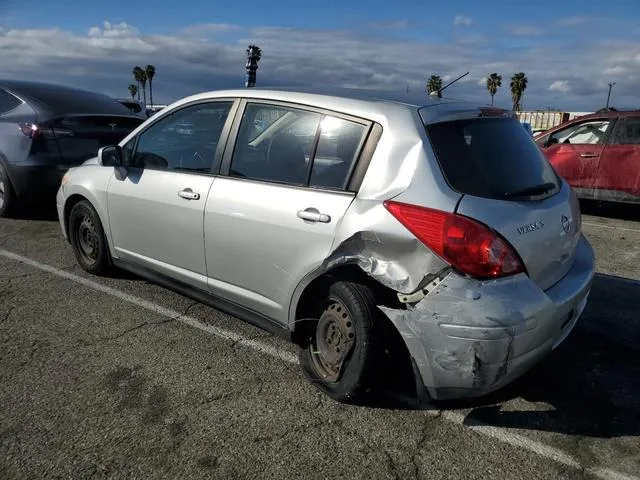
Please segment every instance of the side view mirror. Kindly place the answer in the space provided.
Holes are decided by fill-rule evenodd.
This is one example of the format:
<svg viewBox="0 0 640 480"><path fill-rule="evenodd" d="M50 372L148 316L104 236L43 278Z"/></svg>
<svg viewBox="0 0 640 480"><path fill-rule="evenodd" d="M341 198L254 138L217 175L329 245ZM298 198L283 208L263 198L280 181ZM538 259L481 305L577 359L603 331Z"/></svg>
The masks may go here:
<svg viewBox="0 0 640 480"><path fill-rule="evenodd" d="M553 137L550 137L542 143L543 148L547 148L554 144L558 144L558 139Z"/></svg>
<svg viewBox="0 0 640 480"><path fill-rule="evenodd" d="M112 146L101 147L98 151L98 161L100 165L105 166L123 166L124 162L123 152L121 146L116 145Z"/></svg>

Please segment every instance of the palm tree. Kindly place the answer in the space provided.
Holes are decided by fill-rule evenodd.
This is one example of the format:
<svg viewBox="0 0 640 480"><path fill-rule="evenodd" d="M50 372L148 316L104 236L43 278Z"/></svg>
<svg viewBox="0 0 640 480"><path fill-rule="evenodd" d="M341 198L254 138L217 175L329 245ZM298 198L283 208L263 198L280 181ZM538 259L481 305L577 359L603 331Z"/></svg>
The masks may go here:
<svg viewBox="0 0 640 480"><path fill-rule="evenodd" d="M138 92L138 88L136 84L130 84L128 87L129 92L132 98L132 100L135 100L135 97Z"/></svg>
<svg viewBox="0 0 640 480"><path fill-rule="evenodd" d="M153 107L152 85L152 82L156 72L155 67L156 66L148 64L150 65L146 65L145 70L146 76L148 80L149 84L150 96L150 104L152 109Z"/></svg>
<svg viewBox="0 0 640 480"><path fill-rule="evenodd" d="M491 104L494 105L494 97L497 92L498 88L501 87L502 76L497 73L491 73L486 80L486 86L491 96Z"/></svg>
<svg viewBox="0 0 640 480"><path fill-rule="evenodd" d="M139 66L135 66L133 69L133 76L137 83L137 92L138 100L140 100L140 90L141 78L142 74L144 71Z"/></svg>
<svg viewBox="0 0 640 480"><path fill-rule="evenodd" d="M528 80L524 72L520 72L513 75L511 79L510 86L512 96L513 104L513 111L520 111L521 108L520 103L523 95L527 87Z"/></svg>
<svg viewBox="0 0 640 480"><path fill-rule="evenodd" d="M140 73L140 83L143 93L143 101L146 108L147 103L146 100L146 91L147 75L146 73L143 69Z"/></svg>
<svg viewBox="0 0 640 480"><path fill-rule="evenodd" d="M426 88L428 94L430 94L434 92L439 92L439 91L442 87L443 82L441 77L437 75L431 75L428 79L427 81ZM440 94L437 95L440 96Z"/></svg>

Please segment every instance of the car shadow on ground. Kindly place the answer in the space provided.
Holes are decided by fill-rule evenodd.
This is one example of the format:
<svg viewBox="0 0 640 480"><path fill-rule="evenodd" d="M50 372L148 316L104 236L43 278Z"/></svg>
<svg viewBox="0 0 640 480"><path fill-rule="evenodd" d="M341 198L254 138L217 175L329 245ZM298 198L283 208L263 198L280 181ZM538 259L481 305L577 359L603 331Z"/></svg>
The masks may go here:
<svg viewBox="0 0 640 480"><path fill-rule="evenodd" d="M640 288L640 281L597 274L588 305L581 319L568 339L544 360L525 375L499 391L481 398L433 403L425 408L471 411L466 414L465 422L469 424L481 423L502 428L544 431L573 435L605 438L640 435ZM383 408L412 408L399 401L388 401L370 405ZM518 399L539 403L540 408L527 404L526 410L517 410L522 405ZM410 386L406 385L400 399L404 397Z"/></svg>
<svg viewBox="0 0 640 480"><path fill-rule="evenodd" d="M591 200L580 200L581 214L610 218L634 221L640 221L640 204L629 204L608 202Z"/></svg>

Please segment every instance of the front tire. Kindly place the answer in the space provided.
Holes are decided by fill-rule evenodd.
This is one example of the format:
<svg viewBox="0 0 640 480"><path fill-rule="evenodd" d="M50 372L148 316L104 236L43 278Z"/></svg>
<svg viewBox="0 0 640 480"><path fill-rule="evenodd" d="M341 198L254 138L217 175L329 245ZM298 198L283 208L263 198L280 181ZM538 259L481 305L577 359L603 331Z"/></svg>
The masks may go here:
<svg viewBox="0 0 640 480"><path fill-rule="evenodd" d="M15 192L4 167L0 163L0 217L9 217L14 212L15 202Z"/></svg>
<svg viewBox="0 0 640 480"><path fill-rule="evenodd" d="M77 261L84 270L95 275L104 275L111 269L112 263L108 245L100 219L94 207L87 200L82 200L74 205L70 212L68 220L69 235L73 251Z"/></svg>
<svg viewBox="0 0 640 480"><path fill-rule="evenodd" d="M347 403L355 403L362 400L370 387L375 372L376 340L375 319L378 313L371 289L356 283L340 281L331 286L327 295L320 307L320 317L307 332L305 346L299 348L298 355L302 370L309 381L334 400Z"/></svg>

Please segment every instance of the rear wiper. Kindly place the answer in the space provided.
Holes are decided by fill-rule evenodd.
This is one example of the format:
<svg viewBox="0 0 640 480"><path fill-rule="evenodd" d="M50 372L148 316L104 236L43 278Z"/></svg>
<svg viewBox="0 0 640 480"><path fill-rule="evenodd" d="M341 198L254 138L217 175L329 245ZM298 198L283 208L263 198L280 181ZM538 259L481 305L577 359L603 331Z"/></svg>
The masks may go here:
<svg viewBox="0 0 640 480"><path fill-rule="evenodd" d="M531 196L543 194L555 188L556 184L551 182L547 182L542 184L529 187L519 190L512 192L503 193L505 197Z"/></svg>

